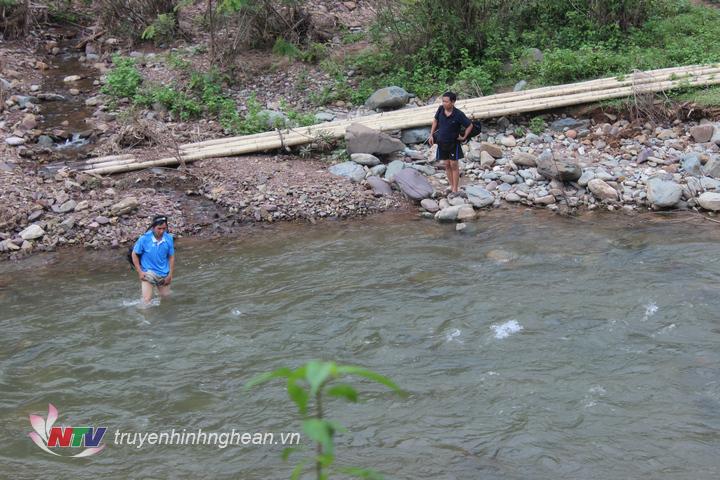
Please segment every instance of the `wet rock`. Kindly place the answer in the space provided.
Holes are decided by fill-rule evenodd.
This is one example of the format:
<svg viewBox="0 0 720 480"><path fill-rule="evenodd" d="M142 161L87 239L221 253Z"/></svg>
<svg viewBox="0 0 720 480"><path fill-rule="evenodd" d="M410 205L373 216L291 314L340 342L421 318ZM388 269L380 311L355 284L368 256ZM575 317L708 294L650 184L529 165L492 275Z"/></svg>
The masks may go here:
<svg viewBox="0 0 720 480"><path fill-rule="evenodd" d="M421 200L421 206L426 210L431 213L435 213L439 211L440 209L439 203L432 199L426 199L428 198Z"/></svg>
<svg viewBox="0 0 720 480"><path fill-rule="evenodd" d="M69 83L78 81L82 79L82 77L78 75L69 75L71 76L66 76L63 80L64 82Z"/></svg>
<svg viewBox="0 0 720 480"><path fill-rule="evenodd" d="M401 141L382 132L372 129L360 124L354 123L346 129L346 140L347 150L350 154L357 153L366 153L378 155L384 155L404 150L405 146Z"/></svg>
<svg viewBox="0 0 720 480"><path fill-rule="evenodd" d="M652 205L659 208L667 208L675 206L681 200L682 190L681 186L672 179L672 175L664 175L651 178L647 183L647 198Z"/></svg>
<svg viewBox="0 0 720 480"><path fill-rule="evenodd" d="M365 177L365 169L360 165L352 161L349 161L331 166L328 170L331 174L349 179L354 182L361 182Z"/></svg>
<svg viewBox="0 0 720 480"><path fill-rule="evenodd" d="M468 201L476 208L483 208L489 206L493 204L495 199L492 193L486 189L482 187L475 185L465 187L465 191L468 196Z"/></svg>
<svg viewBox="0 0 720 480"><path fill-rule="evenodd" d="M418 201L431 196L433 192L433 187L424 175L412 168L405 168L396 174L394 180L401 191L411 199Z"/></svg>
<svg viewBox="0 0 720 480"><path fill-rule="evenodd" d="M375 196L388 196L392 195L392 189L389 183L377 176L371 176L367 178L368 185L370 185Z"/></svg>
<svg viewBox="0 0 720 480"><path fill-rule="evenodd" d="M118 216L129 213L134 210L140 205L136 197L127 197L111 206L110 211L111 216Z"/></svg>
<svg viewBox="0 0 720 480"><path fill-rule="evenodd" d="M5 139L5 143L8 145L13 146L18 146L22 145L27 141L23 138L15 136L12 136Z"/></svg>
<svg viewBox="0 0 720 480"><path fill-rule="evenodd" d="M365 103L366 108L373 110L378 109L395 109L406 105L411 97L410 94L400 87L394 86L379 89L370 96Z"/></svg>
<svg viewBox="0 0 720 480"><path fill-rule="evenodd" d="M1 242L0 243L0 252L15 251L19 250L21 248L18 246L10 240L8 239L7 239Z"/></svg>
<svg viewBox="0 0 720 480"><path fill-rule="evenodd" d="M588 189L592 192L594 196L601 200L606 201L618 201L618 192L611 186L601 179L596 178L588 181Z"/></svg>
<svg viewBox="0 0 720 480"><path fill-rule="evenodd" d="M711 124L705 124L703 125L694 126L690 130L690 134L693 138L695 142L700 143L706 143L710 141L713 136L714 130L714 126Z"/></svg>
<svg viewBox="0 0 720 480"><path fill-rule="evenodd" d="M518 194L514 192L506 193L505 200L508 202L514 203L515 202L519 202L523 199Z"/></svg>
<svg viewBox="0 0 720 480"><path fill-rule="evenodd" d="M535 198L534 203L540 205L550 205L556 203L556 199L554 195L550 194L547 195Z"/></svg>
<svg viewBox="0 0 720 480"><path fill-rule="evenodd" d="M451 206L442 209L438 211L435 215L435 220L442 222L452 222L458 220L460 216L466 217L472 215L473 219L475 214L473 207L469 205L459 205L455 206ZM461 215L461 211L463 212Z"/></svg>
<svg viewBox="0 0 720 480"><path fill-rule="evenodd" d="M66 99L64 96L56 93L41 93L37 95L37 99L44 101L65 101Z"/></svg>
<svg viewBox="0 0 720 480"><path fill-rule="evenodd" d="M698 203L702 208L713 211L720 211L720 193L710 192L706 192L701 194L698 198Z"/></svg>
<svg viewBox="0 0 720 480"><path fill-rule="evenodd" d="M38 138L38 145L45 147L51 147L55 144L54 143L51 137L47 135L40 135Z"/></svg>
<svg viewBox="0 0 720 480"><path fill-rule="evenodd" d="M407 129L403 130L401 136L401 141L405 144L411 145L416 144L421 144L427 141L430 133L430 127L418 127L420 128Z"/></svg>
<svg viewBox="0 0 720 480"><path fill-rule="evenodd" d="M538 169L538 173L544 177L550 179L555 179L564 182L571 182L579 180L582 174L582 170L580 166L571 159L555 159L551 151L547 150L537 158Z"/></svg>
<svg viewBox="0 0 720 480"><path fill-rule="evenodd" d="M355 153L350 155L352 161L361 165L372 167L381 164L381 162L378 158L373 155L364 153Z"/></svg>
<svg viewBox="0 0 720 480"><path fill-rule="evenodd" d="M399 160L394 160L388 164L384 177L386 181L393 182L396 175L405 168L407 165L403 162Z"/></svg>
<svg viewBox="0 0 720 480"><path fill-rule="evenodd" d="M474 209L470 206L466 205L462 205L458 211L456 219L457 221L462 222L475 219L478 216Z"/></svg>
<svg viewBox="0 0 720 480"><path fill-rule="evenodd" d="M20 232L20 237L24 240L33 240L41 237L45 235L43 228L36 224L32 224Z"/></svg>

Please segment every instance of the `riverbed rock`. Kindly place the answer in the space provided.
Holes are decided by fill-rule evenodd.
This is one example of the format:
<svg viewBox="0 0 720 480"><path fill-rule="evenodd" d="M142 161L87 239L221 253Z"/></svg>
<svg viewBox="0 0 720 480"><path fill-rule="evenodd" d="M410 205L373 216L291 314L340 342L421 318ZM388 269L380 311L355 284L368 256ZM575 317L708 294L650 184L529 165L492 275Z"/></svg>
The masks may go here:
<svg viewBox="0 0 720 480"><path fill-rule="evenodd" d="M464 205L450 206L439 211L435 215L435 219L440 222L453 222L459 220L459 217L468 218L466 217L474 218L475 214L473 207L466 204Z"/></svg>
<svg viewBox="0 0 720 480"><path fill-rule="evenodd" d="M544 177L550 179L555 179L564 182L573 182L579 180L582 175L582 170L580 166L571 159L555 159L551 151L547 150L537 158L537 165L538 173Z"/></svg>
<svg viewBox="0 0 720 480"><path fill-rule="evenodd" d="M521 152L516 152L513 157L513 161L517 166L532 167L537 167L537 160L536 156L529 153Z"/></svg>
<svg viewBox="0 0 720 480"><path fill-rule="evenodd" d="M480 162L481 168L485 169L490 168L495 164L495 159L491 154L486 151L482 150L481 152L480 150Z"/></svg>
<svg viewBox="0 0 720 480"><path fill-rule="evenodd" d="M69 83L78 81L82 79L82 77L78 75L69 75L71 76L66 76L63 81L66 83Z"/></svg>
<svg viewBox="0 0 720 480"><path fill-rule="evenodd" d="M426 198L421 201L421 207L431 213L435 213L439 211L440 209L438 202L432 199Z"/></svg>
<svg viewBox="0 0 720 480"><path fill-rule="evenodd" d="M411 145L416 144L421 144L425 142L428 138L430 133L430 127L420 127L416 128L402 130L401 141L405 144Z"/></svg>
<svg viewBox="0 0 720 480"><path fill-rule="evenodd" d="M412 96L401 87L391 86L377 90L369 97L365 103L366 108L373 110L378 109L395 109L406 105L411 97Z"/></svg>
<svg viewBox="0 0 720 480"><path fill-rule="evenodd" d="M22 239L26 241L28 240L32 240L43 237L45 234L43 228L36 224L32 224L23 230L19 234Z"/></svg>
<svg viewBox="0 0 720 480"><path fill-rule="evenodd" d="M696 153L691 153L684 156L681 161L681 166L684 171L693 176L698 177L703 175L703 169L701 161L699 155Z"/></svg>
<svg viewBox="0 0 720 480"><path fill-rule="evenodd" d="M654 153L652 149L648 148L644 148L638 155L636 161L639 164L641 164L648 160L653 154Z"/></svg>
<svg viewBox="0 0 720 480"><path fill-rule="evenodd" d="M387 165L381 164L370 168L370 175L373 176L383 177L387 169Z"/></svg>
<svg viewBox="0 0 720 480"><path fill-rule="evenodd" d="M720 193L712 192L703 192L698 198L698 203L702 208L713 211L720 211Z"/></svg>
<svg viewBox="0 0 720 480"><path fill-rule="evenodd" d="M392 195L392 189L389 183L377 176L371 176L367 178L368 185L370 185L375 196L388 196Z"/></svg>
<svg viewBox="0 0 720 480"><path fill-rule="evenodd" d="M674 207L680 201L682 193L682 187L673 180L672 175L652 177L647 183L647 198L653 206L660 208L667 208Z"/></svg>
<svg viewBox="0 0 720 480"><path fill-rule="evenodd" d="M720 178L720 158L716 157L712 157L706 164L704 168L704 171L706 175L717 178Z"/></svg>
<svg viewBox="0 0 720 480"><path fill-rule="evenodd" d="M695 142L700 143L706 143L710 141L713 136L714 130L714 126L711 124L704 124L695 126L690 129L690 134L693 138Z"/></svg>
<svg viewBox="0 0 720 480"><path fill-rule="evenodd" d="M365 169L360 165L352 161L348 161L331 166L328 170L331 174L349 179L354 182L361 182L365 177Z"/></svg>
<svg viewBox="0 0 720 480"><path fill-rule="evenodd" d="M111 216L118 216L129 213L136 209L139 205L138 198L130 196L132 197L127 197L114 204L110 208L110 212Z"/></svg>
<svg viewBox="0 0 720 480"><path fill-rule="evenodd" d="M59 206L58 211L60 213L67 213L73 211L77 205L77 202L71 199Z"/></svg>
<svg viewBox="0 0 720 480"><path fill-rule="evenodd" d="M714 128L714 133L710 141L710 142L720 146L720 124L716 124Z"/></svg>
<svg viewBox="0 0 720 480"><path fill-rule="evenodd" d="M476 208L483 208L492 205L494 202L494 196L491 192L484 188L480 186L476 185L473 185L465 187L465 191L468 197L468 201Z"/></svg>
<svg viewBox="0 0 720 480"><path fill-rule="evenodd" d="M356 153L351 155L351 160L356 163L366 166L371 167L381 164L381 160L373 155L364 153Z"/></svg>
<svg viewBox="0 0 720 480"><path fill-rule="evenodd" d="M519 80L521 81L517 82L513 88L513 92L518 92L524 90L527 86L528 82L525 80Z"/></svg>
<svg viewBox="0 0 720 480"><path fill-rule="evenodd" d="M350 154L357 153L367 153L377 155L384 155L404 150L405 146L401 141L382 132L372 129L361 124L353 123L347 128L345 137L346 139L347 150Z"/></svg>
<svg viewBox="0 0 720 480"><path fill-rule="evenodd" d="M400 160L394 160L388 164L386 171L384 175L384 179L392 183L395 179L395 175L407 167L406 163Z"/></svg>
<svg viewBox="0 0 720 480"><path fill-rule="evenodd" d="M12 136L5 139L5 143L8 145L13 146L18 146L22 145L27 141L23 138L15 136Z"/></svg>
<svg viewBox="0 0 720 480"><path fill-rule="evenodd" d="M567 117L569 118L559 119L555 121L550 124L550 129L558 131L562 131L567 128L568 129L573 129L586 128L590 124L589 120L581 120L573 118Z"/></svg>
<svg viewBox="0 0 720 480"><path fill-rule="evenodd" d="M501 147L497 146L488 142L481 142L480 147L480 152L484 151L491 155L493 158L497 159L502 158L503 154Z"/></svg>
<svg viewBox="0 0 720 480"><path fill-rule="evenodd" d="M424 175L415 169L409 168L405 168L396 174L394 180L401 191L413 200L419 201L432 195L433 191L433 187Z"/></svg>
<svg viewBox="0 0 720 480"><path fill-rule="evenodd" d="M601 200L606 201L618 201L618 192L611 186L601 179L596 178L588 181L588 189L592 192L594 196Z"/></svg>

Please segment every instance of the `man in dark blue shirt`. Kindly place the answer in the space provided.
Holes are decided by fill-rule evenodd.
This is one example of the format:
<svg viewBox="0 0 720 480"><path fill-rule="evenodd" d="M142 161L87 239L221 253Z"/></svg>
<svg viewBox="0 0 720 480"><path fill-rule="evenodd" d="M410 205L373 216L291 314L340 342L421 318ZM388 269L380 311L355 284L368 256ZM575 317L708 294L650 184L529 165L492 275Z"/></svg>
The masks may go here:
<svg viewBox="0 0 720 480"><path fill-rule="evenodd" d="M459 188L459 165L458 160L464 157L461 145L472 131L473 127L472 123L465 114L454 106L457 98L456 94L452 92L445 92L442 97L442 105L436 112L432 125L428 141L431 146L437 142L436 160L445 160L445 169L452 193L457 193Z"/></svg>

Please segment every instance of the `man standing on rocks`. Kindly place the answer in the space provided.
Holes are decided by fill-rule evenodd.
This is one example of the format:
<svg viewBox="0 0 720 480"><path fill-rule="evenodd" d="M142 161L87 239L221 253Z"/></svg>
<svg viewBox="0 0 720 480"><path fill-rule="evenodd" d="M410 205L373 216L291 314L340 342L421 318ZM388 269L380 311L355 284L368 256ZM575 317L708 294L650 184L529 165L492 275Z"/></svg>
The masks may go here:
<svg viewBox="0 0 720 480"><path fill-rule="evenodd" d="M471 133L473 128L472 123L465 114L454 106L457 98L455 92L445 92L442 97L442 106L438 108L432 124L428 141L431 146L437 142L436 160L445 160L446 175L450 184L451 195L459 191L459 159L464 157L461 145Z"/></svg>
<svg viewBox="0 0 720 480"><path fill-rule="evenodd" d="M159 295L164 298L170 294L170 284L172 280L174 268L174 243L173 238L168 232L167 216L155 216L150 227L136 242L132 250L131 258L135 269L138 273L141 284L142 299L145 304L149 304L152 298L154 286L158 288Z"/></svg>

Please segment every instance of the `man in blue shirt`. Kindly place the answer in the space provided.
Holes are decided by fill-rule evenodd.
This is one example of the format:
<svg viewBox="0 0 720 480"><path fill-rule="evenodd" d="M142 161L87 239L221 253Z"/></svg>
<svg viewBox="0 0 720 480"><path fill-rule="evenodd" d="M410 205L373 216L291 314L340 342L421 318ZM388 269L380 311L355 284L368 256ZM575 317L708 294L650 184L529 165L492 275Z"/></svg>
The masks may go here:
<svg viewBox="0 0 720 480"><path fill-rule="evenodd" d="M433 120L428 141L431 146L437 142L436 160L445 160L445 170L451 189L451 195L457 193L459 189L459 159L464 157L461 145L471 133L473 128L471 120L460 110L454 106L458 96L452 92L445 92L442 97L442 105L437 111Z"/></svg>
<svg viewBox="0 0 720 480"><path fill-rule="evenodd" d="M153 286L156 286L161 297L169 296L170 292L170 284L172 280L174 268L174 243L173 238L168 232L167 216L156 216L145 234L139 237L134 246L131 255L133 264L141 282L142 299L146 304L151 302L153 292Z"/></svg>

